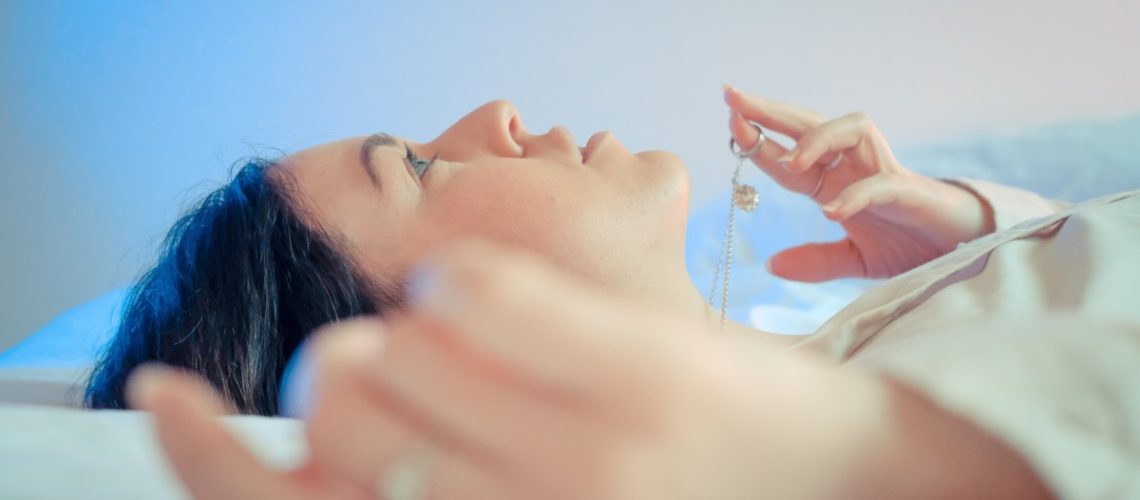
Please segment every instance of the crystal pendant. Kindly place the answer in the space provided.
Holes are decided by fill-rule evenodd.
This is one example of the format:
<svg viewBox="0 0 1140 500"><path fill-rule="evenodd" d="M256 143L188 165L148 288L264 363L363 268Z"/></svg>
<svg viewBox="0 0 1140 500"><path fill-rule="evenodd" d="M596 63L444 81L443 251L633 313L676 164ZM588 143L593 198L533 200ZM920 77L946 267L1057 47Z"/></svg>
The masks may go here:
<svg viewBox="0 0 1140 500"><path fill-rule="evenodd" d="M746 184L737 184L733 190L733 202L735 206L745 211L750 212L756 209L759 204L759 194L753 186Z"/></svg>

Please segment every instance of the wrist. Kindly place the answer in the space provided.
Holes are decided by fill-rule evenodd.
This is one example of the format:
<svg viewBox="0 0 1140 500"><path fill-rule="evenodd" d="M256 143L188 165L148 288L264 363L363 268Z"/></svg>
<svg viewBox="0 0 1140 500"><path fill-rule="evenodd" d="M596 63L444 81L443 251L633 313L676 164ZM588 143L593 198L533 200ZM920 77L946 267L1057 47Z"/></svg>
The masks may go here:
<svg viewBox="0 0 1140 500"><path fill-rule="evenodd" d="M993 233L996 229L996 219L994 209L991 203L967 184L953 179L938 179L942 184L950 188L954 200L952 204L955 208L954 213L960 214L962 227L966 228L962 242L969 241Z"/></svg>

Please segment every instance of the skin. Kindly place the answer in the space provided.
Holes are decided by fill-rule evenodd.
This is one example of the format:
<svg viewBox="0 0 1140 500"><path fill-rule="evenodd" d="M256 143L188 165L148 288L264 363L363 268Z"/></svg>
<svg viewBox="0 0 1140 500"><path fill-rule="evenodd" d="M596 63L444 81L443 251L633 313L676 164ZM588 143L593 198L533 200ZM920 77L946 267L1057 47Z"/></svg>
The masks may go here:
<svg viewBox="0 0 1140 500"><path fill-rule="evenodd" d="M407 310L386 317L332 325L317 335L306 353L312 399L305 402L310 459L295 471L273 472L258 462L214 419L225 407L205 384L186 375L148 366L131 379L131 404L155 413L158 434L178 475L197 498L373 498L382 472L425 443L434 453L426 470L431 498L751 499L1050 498L1049 492L1021 457L1003 443L900 383L793 351L764 336L715 335L710 312L683 273L683 216L687 184L677 159L662 153L629 154L610 141L583 165L563 130L537 136L525 133L508 103L492 103L477 110L430 143L412 145L423 157L438 153L447 163L419 189L396 148L375 153L384 192L376 191L358 164L360 137L298 153L287 165L312 220L345 235L357 250L356 258L376 277L397 281L418 264ZM860 113L826 121L815 112L726 89L731 132L746 150L758 139L748 120L796 140L794 149L768 144L751 159L785 188L808 195L825 174L815 201L848 231L845 240L787 249L772 260L774 274L807 282L846 276L893 276L951 250L956 244L992 231L992 216L985 203L965 190L915 174L900 166L873 124ZM822 170L842 153L835 170Z"/></svg>
<svg viewBox="0 0 1140 500"><path fill-rule="evenodd" d="M666 308L693 320L719 328L719 313L711 310L688 276L684 261L684 243L690 181L684 164L673 154L656 150L631 154L610 133L599 133L585 162L577 141L562 127L537 136L524 128L517 108L504 101L494 101L475 109L434 139L423 144L396 138L397 145L374 147L371 157L378 188L361 166L360 153L365 137L356 137L311 148L292 155L280 166L291 178L291 191L311 223L342 235L349 242L359 266L380 283L402 284L421 257L458 240L482 239L543 256L560 269L614 295ZM405 144L423 159L438 158L421 181L407 163ZM755 333L736 323L727 326L733 331Z"/></svg>

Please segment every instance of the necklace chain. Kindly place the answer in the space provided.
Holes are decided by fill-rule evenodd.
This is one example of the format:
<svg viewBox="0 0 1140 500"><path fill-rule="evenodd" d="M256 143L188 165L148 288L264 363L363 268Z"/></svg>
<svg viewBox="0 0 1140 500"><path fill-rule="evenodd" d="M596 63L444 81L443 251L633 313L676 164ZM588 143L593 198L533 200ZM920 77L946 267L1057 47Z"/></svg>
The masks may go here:
<svg viewBox="0 0 1140 500"><path fill-rule="evenodd" d="M756 209L759 203L759 193L753 186L741 183L740 178L743 164L760 150L767 139L759 126L750 122L757 132L757 139L752 148L747 151L741 150L733 137L729 139L729 149L737 159L731 183L732 187L725 237L708 297L709 305L714 305L713 299L719 281L721 285L720 320L720 331L724 332L727 320L728 294L731 272L736 211L737 208L750 212Z"/></svg>
<svg viewBox="0 0 1140 500"><path fill-rule="evenodd" d="M733 244L736 210L739 203L739 198L742 188L750 188L750 186L743 186L740 182L740 178L742 167L745 161L745 157L738 157L732 180L732 195L729 205L728 219L726 225L725 236L708 296L708 303L714 304L714 296L719 282L721 290L720 305L720 332L725 330L727 316L728 294L730 280L733 248Z"/></svg>

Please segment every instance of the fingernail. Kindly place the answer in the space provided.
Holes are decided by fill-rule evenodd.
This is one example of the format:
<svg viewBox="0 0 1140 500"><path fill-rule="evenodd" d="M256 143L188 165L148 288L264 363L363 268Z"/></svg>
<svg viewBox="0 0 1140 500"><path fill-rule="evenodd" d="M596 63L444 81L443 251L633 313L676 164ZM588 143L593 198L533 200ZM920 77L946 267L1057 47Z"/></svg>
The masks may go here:
<svg viewBox="0 0 1140 500"><path fill-rule="evenodd" d="M165 380L169 375L169 370L153 363L137 367L130 375L127 389L130 406L136 408L149 406L150 401L159 393Z"/></svg>
<svg viewBox="0 0 1140 500"><path fill-rule="evenodd" d="M734 102L739 94L733 86L724 83L723 88L723 94L722 98L729 107L733 109Z"/></svg>
<svg viewBox="0 0 1140 500"><path fill-rule="evenodd" d="M282 376L280 385L279 396L282 416L304 419L310 417L314 371L310 352L306 347L307 342L303 342L301 346L296 350L288 362Z"/></svg>
<svg viewBox="0 0 1140 500"><path fill-rule="evenodd" d="M838 198L821 207L824 212L831 213L835 212L842 204L842 200Z"/></svg>
<svg viewBox="0 0 1140 500"><path fill-rule="evenodd" d="M421 311L440 316L455 316L461 313L465 303L464 294L459 283L450 275L455 273L447 273L437 265L420 265L410 276L406 290L409 304Z"/></svg>
<svg viewBox="0 0 1140 500"><path fill-rule="evenodd" d="M131 398L134 402L134 406L148 406L152 398L159 392L161 384L161 379L156 375L149 373L135 375L130 385Z"/></svg>
<svg viewBox="0 0 1140 500"><path fill-rule="evenodd" d="M410 274L406 288L406 295L409 303L416 306L428 305L438 300L442 293L443 283L443 279L440 271L436 265L428 264L421 264Z"/></svg>
<svg viewBox="0 0 1140 500"><path fill-rule="evenodd" d="M791 171L791 163L794 158L793 154L789 153L777 159L777 163L783 168L788 171Z"/></svg>
<svg viewBox="0 0 1140 500"><path fill-rule="evenodd" d="M428 264L419 264L409 276L405 287L406 297L409 303L416 304L429 300L439 286L439 281L438 272L435 267Z"/></svg>

